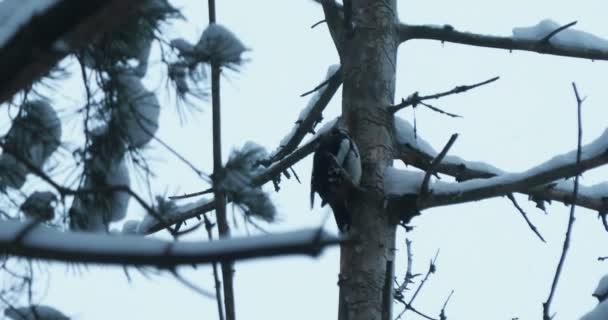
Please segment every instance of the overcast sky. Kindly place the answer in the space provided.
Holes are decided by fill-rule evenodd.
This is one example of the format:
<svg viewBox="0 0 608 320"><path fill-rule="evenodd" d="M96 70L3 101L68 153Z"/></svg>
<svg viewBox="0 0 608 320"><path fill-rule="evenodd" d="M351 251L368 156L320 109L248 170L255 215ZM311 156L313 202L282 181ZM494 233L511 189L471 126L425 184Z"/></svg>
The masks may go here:
<svg viewBox="0 0 608 320"><path fill-rule="evenodd" d="M534 54L413 40L399 47L396 100L418 90L428 94L500 76L500 81L461 95L438 100L434 105L465 117L456 120L420 108L415 112L419 135L440 149L453 132L461 135L449 153L470 160L485 161L507 171L521 171L576 147L576 106L570 82L575 81L586 100L583 109L584 141L593 140L606 129L608 92L605 88L608 63ZM506 198L428 210L411 222L417 227L408 235L399 232L397 274L401 278L405 269L404 236L413 240L414 272L426 272L430 258L440 249L437 272L425 286L415 304L418 309L436 318L449 291L455 291L446 311L449 319L540 319L542 302L546 299L564 237L569 208L558 203L548 206L548 216L537 209L522 196L517 197L548 243L541 244ZM226 159L230 150L251 139L272 151L287 132L308 100L298 95L314 87L324 77L327 67L339 61L325 25L310 30L310 26L323 18L321 8L311 0L291 1L271 0L249 1L217 0L217 21L232 29L251 50L242 73L227 72L222 83L223 151ZM54 265L48 281L40 281L39 302L53 306L76 319L217 319L216 302L195 294L166 275L144 278L134 270L129 284L121 268L95 267L69 267ZM339 253L335 247L317 258L280 258L237 263L235 276L238 319L330 319L337 316L337 280ZM452 24L456 29L488 34L510 35L512 27L533 25L549 17L561 24L578 20L577 28L608 38L605 16L608 6L606 0L552 1L491 1L471 0L449 1L428 0L424 1L399 1L400 20L414 24ZM608 255L608 236L594 212L579 208L570 250L553 306L558 319L577 319L596 304L591 294L599 278L608 271L608 262L597 262L597 256ZM208 173L212 170L210 102L200 102L202 113L192 114L182 128L172 98L167 96L164 84L164 71L156 55L146 84L160 95L163 106L159 136ZM273 195L281 220L270 230L285 230L318 225L328 211L317 208L311 212L308 201L311 157L294 166L304 184L284 179L280 193ZM155 192L192 192L208 187L185 166L154 143L148 152L157 171ZM166 29L168 38L182 37L195 42L207 23L207 9L205 0L175 0L187 18ZM201 286L213 290L210 267L180 268L185 276ZM608 169L587 172L580 182L590 184L607 180ZM341 90L323 114L329 120L340 112ZM132 201L128 217L140 218L144 211ZM410 122L415 117L410 108L397 114ZM331 218L326 228L337 230ZM395 305L395 316L402 310ZM66 129L65 134L80 134ZM84 99L84 93L72 97ZM418 319L409 312L409 319Z"/></svg>

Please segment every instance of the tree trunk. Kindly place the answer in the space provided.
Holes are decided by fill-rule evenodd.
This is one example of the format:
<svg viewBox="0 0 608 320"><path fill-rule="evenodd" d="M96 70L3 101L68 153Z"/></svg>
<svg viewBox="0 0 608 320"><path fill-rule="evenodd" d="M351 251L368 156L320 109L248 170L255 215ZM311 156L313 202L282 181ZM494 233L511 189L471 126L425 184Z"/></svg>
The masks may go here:
<svg viewBox="0 0 608 320"><path fill-rule="evenodd" d="M392 319L392 303L393 269L396 224L389 216L384 208L384 200L383 173L387 166L392 166L392 149L391 138L392 116L387 110L387 106L392 104L394 99L396 56L398 44L396 0L352 0L352 19L354 27L352 32L347 32L343 44L342 63L344 70L343 103L343 119L361 151L363 172L361 186L366 189L365 196L358 196L351 200L350 209L353 214L351 232L354 238L352 242L341 247L339 320L378 319L387 320Z"/></svg>

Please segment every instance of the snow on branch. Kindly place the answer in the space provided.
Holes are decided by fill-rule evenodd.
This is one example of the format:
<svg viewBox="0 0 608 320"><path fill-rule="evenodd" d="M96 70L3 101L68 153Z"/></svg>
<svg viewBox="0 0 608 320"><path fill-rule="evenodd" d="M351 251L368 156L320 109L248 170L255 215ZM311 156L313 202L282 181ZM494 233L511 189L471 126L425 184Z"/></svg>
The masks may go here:
<svg viewBox="0 0 608 320"><path fill-rule="evenodd" d="M415 25L399 24L400 41L404 42L413 39L429 39L475 46L514 50L530 51L539 53L597 60L608 60L608 41L592 34L570 28L574 23L561 26L553 21L547 19L534 26L517 28L513 28L513 36L498 36L479 34L455 30L452 26Z"/></svg>
<svg viewBox="0 0 608 320"><path fill-rule="evenodd" d="M397 148L396 157L405 163L426 171L429 167L432 160L436 157L437 153L430 144L421 138L414 139L413 129L408 122L396 117L395 124ZM457 181L473 180L479 182L492 177L513 175L483 162L467 161L455 156L446 156L443 161L436 166L435 170L440 173L455 177ZM574 174L566 174L547 183L531 184L513 191L528 194L534 201L559 201L569 205L573 200L573 184L570 180L560 179ZM593 186L586 186L580 185L578 195L576 199L576 205L601 212L608 210L608 183L601 183ZM406 171L420 179L419 184L413 183L410 190L402 190L399 194L417 193L419 187L423 177L423 173ZM607 156L601 153L596 160L590 160L587 164L595 166L600 166ZM598 146L602 139L606 140L606 132L592 145ZM396 186L390 189L399 188L398 183L394 182ZM589 150L590 145L582 150ZM561 159L566 160L564 155Z"/></svg>
<svg viewBox="0 0 608 320"><path fill-rule="evenodd" d="M269 166L273 163L282 159L294 150L295 150L306 134L313 132L314 128L322 119L322 113L325 108L342 83L342 74L340 65L333 65L328 68L326 77L322 84L317 87L305 108L301 112L291 131L281 140L280 145L267 159L260 162L263 166Z"/></svg>
<svg viewBox="0 0 608 320"><path fill-rule="evenodd" d="M0 81L0 102L7 101L17 92L28 87L39 78L47 73L61 59L74 50L89 43L97 35L116 26L129 17L130 7L139 2L138 0L113 0L93 1L67 0L40 0L34 1L6 0L0 3L0 14L5 22L9 16L11 23L0 26L0 71L4 76Z"/></svg>
<svg viewBox="0 0 608 320"><path fill-rule="evenodd" d="M139 233L148 234L156 232L175 224L179 223L192 218L198 217L204 213L211 211L215 209L215 204L214 199L202 199L192 203L180 206L175 211L162 216L164 221L159 221L150 216L151 220L145 221L140 224L137 230ZM318 144L318 138L315 138L270 167L262 171L251 179L251 184L255 187L260 186L274 179L287 169L313 152L316 148Z"/></svg>
<svg viewBox="0 0 608 320"><path fill-rule="evenodd" d="M292 254L318 255L325 246L336 244L341 241L338 237L330 235L320 229L310 229L285 233L218 240L213 242L171 242L131 235L113 235L78 232L61 232L35 222L24 223L13 221L1 221L0 226L0 250L3 254L14 255L29 258L53 260L68 262L131 265L147 265L168 268L184 264L200 264L226 260L236 260Z"/></svg>

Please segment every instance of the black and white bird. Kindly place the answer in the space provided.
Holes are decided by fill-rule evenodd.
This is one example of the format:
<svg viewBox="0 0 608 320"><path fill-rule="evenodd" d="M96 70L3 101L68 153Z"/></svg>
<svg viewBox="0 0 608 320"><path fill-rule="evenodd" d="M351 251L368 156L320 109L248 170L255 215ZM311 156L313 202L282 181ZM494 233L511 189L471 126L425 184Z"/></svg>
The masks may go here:
<svg viewBox="0 0 608 320"><path fill-rule="evenodd" d="M352 193L354 187L358 186L361 178L361 160L358 148L353 140L347 132L342 129L335 128L321 138L320 143L314 155L311 183L311 207L314 207L314 201L315 193L318 193L322 200L321 207L329 204L332 209L338 227L341 232L345 232L349 229L351 222L351 215L349 209L348 199ZM348 173L347 177L344 173Z"/></svg>

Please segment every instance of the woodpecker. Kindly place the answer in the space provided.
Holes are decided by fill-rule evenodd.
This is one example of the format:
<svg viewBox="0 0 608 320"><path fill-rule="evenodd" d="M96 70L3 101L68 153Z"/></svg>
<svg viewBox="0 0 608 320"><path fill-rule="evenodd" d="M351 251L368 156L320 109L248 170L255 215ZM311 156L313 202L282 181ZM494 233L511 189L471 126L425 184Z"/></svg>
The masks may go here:
<svg viewBox="0 0 608 320"><path fill-rule="evenodd" d="M320 143L314 155L311 182L311 208L314 207L314 202L315 192L318 193L322 200L321 207L329 204L333 211L337 226L341 232L347 232L351 223L351 217L348 206L348 199L352 192L354 187L358 187L361 177L361 159L357 146L346 130L335 128L321 138Z"/></svg>

